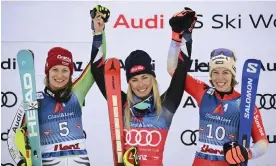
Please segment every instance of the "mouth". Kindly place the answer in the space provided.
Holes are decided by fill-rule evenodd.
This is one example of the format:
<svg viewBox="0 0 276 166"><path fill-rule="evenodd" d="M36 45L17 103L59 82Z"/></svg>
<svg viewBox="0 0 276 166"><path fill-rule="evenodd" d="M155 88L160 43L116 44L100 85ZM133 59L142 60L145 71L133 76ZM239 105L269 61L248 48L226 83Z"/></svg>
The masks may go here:
<svg viewBox="0 0 276 166"><path fill-rule="evenodd" d="M65 81L62 79L54 79L55 82L59 83L63 83Z"/></svg>
<svg viewBox="0 0 276 166"><path fill-rule="evenodd" d="M223 86L227 83L223 82L218 82L216 83L220 86Z"/></svg>
<svg viewBox="0 0 276 166"><path fill-rule="evenodd" d="M147 88L143 89L138 90L140 89L137 90L140 92L145 92Z"/></svg>

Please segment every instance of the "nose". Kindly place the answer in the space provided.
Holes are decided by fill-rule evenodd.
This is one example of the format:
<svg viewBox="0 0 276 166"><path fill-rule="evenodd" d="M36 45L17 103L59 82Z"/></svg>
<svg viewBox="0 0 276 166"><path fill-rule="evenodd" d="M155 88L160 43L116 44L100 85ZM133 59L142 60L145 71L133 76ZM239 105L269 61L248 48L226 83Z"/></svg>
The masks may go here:
<svg viewBox="0 0 276 166"><path fill-rule="evenodd" d="M56 75L58 78L62 78L62 72L60 71L59 70L56 74Z"/></svg>
<svg viewBox="0 0 276 166"><path fill-rule="evenodd" d="M142 80L139 80L139 87L143 87L143 85L144 85Z"/></svg>
<svg viewBox="0 0 276 166"><path fill-rule="evenodd" d="M224 79L224 75L221 73L219 73L219 75L217 77L218 80L223 80Z"/></svg>

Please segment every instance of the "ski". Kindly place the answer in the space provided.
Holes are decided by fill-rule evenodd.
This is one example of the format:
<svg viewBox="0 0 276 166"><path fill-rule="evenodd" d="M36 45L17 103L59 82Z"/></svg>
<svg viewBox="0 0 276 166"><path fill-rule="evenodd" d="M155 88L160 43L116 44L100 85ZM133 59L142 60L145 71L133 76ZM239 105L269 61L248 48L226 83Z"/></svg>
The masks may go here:
<svg viewBox="0 0 276 166"><path fill-rule="evenodd" d="M107 99L109 116L110 128L112 145L113 153L114 166L116 166L120 164L123 164L123 153L124 155L123 142L124 139L123 134L123 120L122 109L121 88L120 67L120 63L118 59L114 58L110 58L105 62L105 66L104 70L105 74L105 79L106 95Z"/></svg>
<svg viewBox="0 0 276 166"><path fill-rule="evenodd" d="M240 114L239 135L239 144L243 145L244 147L249 148L250 146L251 132L254 113L256 96L257 92L259 78L261 66L261 61L259 60L253 59L249 59L247 60L246 60L243 67L241 91L241 95ZM245 162L240 165L244 166L247 166L247 162Z"/></svg>
<svg viewBox="0 0 276 166"><path fill-rule="evenodd" d="M33 51L28 50L22 50L18 52L17 57L17 61L19 68L20 79L24 105L24 110L25 112L28 135L27 135L26 156L27 158L31 158L32 164L34 166L41 166L42 164L40 146L40 137L38 117L38 103L36 97L36 84L35 79L34 56L32 52Z"/></svg>

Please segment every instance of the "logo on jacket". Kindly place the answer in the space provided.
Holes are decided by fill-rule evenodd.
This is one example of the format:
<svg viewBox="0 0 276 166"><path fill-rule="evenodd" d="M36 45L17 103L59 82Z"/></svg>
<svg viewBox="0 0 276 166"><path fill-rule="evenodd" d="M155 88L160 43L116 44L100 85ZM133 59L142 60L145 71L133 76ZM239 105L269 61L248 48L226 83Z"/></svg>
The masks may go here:
<svg viewBox="0 0 276 166"><path fill-rule="evenodd" d="M140 130L132 129L128 130L126 129L124 130L125 134L125 143L126 145L135 146L147 146L156 147L160 144L162 140L162 136L160 132L156 130L149 131L147 130Z"/></svg>
<svg viewBox="0 0 276 166"><path fill-rule="evenodd" d="M76 143L76 144L69 145L65 145L61 144L57 145L54 146L54 151L58 151L69 150L73 150L80 149L79 144L80 143Z"/></svg>
<svg viewBox="0 0 276 166"><path fill-rule="evenodd" d="M219 113L222 117L223 113L222 104L219 104L217 108L211 113L214 115Z"/></svg>

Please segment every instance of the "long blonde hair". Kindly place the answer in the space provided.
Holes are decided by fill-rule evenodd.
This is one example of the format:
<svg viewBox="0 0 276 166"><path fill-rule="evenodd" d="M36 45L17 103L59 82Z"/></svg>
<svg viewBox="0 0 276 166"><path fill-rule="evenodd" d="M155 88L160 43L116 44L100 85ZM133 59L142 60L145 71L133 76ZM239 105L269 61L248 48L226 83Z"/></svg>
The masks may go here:
<svg viewBox="0 0 276 166"><path fill-rule="evenodd" d="M159 91L157 81L151 74L150 77L152 80L153 88L154 106L156 110L157 116L157 120L161 114L162 109L162 105ZM127 104L124 111L125 125L126 128L130 128L131 111L130 110L130 103L135 104L134 100L133 99L133 93L130 84L128 85L127 96Z"/></svg>

